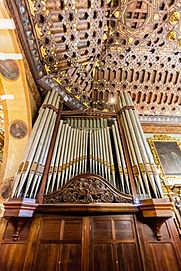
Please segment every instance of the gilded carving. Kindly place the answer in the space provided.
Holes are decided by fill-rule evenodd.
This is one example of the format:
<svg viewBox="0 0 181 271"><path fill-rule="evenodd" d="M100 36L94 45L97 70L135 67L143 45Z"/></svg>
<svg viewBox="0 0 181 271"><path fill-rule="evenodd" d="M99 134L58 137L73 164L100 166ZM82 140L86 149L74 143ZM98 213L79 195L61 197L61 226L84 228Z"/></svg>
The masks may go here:
<svg viewBox="0 0 181 271"><path fill-rule="evenodd" d="M112 96L116 99L122 89L126 89L130 93L138 113L145 115L162 115L166 112L171 115L175 112L180 112L179 85L181 62L178 56L180 48L180 15L181 9L180 0L169 1L165 0L146 0L100 1L96 0L90 1L82 1L80 6L79 1L57 1L7 0L11 10L13 10L11 3L15 1L20 17L16 19L16 11L14 18L20 25L19 29L23 29L23 33L20 31L21 39L24 50L27 54L37 81L44 89L56 88L62 97L75 108L81 109L90 108L107 111L115 111L115 105L110 102ZM173 96L170 102L170 96Z"/></svg>
<svg viewBox="0 0 181 271"><path fill-rule="evenodd" d="M174 11L170 16L169 20L171 24L175 24L178 23L178 22L180 18L180 13L178 11Z"/></svg>

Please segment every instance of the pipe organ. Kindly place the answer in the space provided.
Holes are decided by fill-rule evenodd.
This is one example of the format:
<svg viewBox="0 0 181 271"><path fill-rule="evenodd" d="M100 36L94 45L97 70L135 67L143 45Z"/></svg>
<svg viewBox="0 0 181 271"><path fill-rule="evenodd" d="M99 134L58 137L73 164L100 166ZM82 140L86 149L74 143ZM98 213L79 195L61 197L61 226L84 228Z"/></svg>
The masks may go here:
<svg viewBox="0 0 181 271"><path fill-rule="evenodd" d="M125 92L120 93L116 113L108 113L96 111L63 111L63 103L57 91L48 92L35 123L21 163L14 179L14 186L11 197L5 205L4 222L0 236L0 270L9 271L39 271L43 270L100 271L121 270L140 271L181 270L180 259L179 237L174 223L172 203L163 198L160 178L157 169L129 95Z"/></svg>
<svg viewBox="0 0 181 271"><path fill-rule="evenodd" d="M158 198L162 196L162 191L159 177L149 148L144 136L142 129L130 98L126 92L122 92L118 105L119 113L112 116L101 114L96 114L87 116L83 115L72 116L67 114L59 108L60 102L60 98L57 92L53 91L48 93L40 110L39 115L35 124L26 149L25 154L15 178L15 185L13 191L13 196L18 197L22 197L36 198L40 188L51 141L54 131L57 115L61 114L53 146L53 150L49 167L44 193L48 194L56 191L65 185L69 180L78 175L89 173L100 175L121 192L132 195L134 185L136 193L133 197L145 198L149 198L153 197ZM128 159L130 160L132 172L134 177L131 183L128 171ZM123 138L124 137L126 144L124 147ZM126 159L126 151L128 157ZM122 133L119 132L122 128Z"/></svg>

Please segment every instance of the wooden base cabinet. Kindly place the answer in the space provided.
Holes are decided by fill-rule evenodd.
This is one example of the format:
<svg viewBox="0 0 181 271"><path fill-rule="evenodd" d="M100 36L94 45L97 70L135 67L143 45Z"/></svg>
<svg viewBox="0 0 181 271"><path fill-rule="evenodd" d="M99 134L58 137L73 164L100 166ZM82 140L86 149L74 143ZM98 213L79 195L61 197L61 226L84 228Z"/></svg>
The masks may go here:
<svg viewBox="0 0 181 271"><path fill-rule="evenodd" d="M181 244L172 218L162 225L161 232L162 236L161 241L155 239L151 230L148 226L138 221L136 214L122 214L120 215L69 216L47 215L38 215L31 221L26 224L21 233L20 239L16 241L12 241L13 228L10 223L5 221L1 223L0 270L3 271L83 271L161 271L177 271L181 270L181 258L180 250Z"/></svg>

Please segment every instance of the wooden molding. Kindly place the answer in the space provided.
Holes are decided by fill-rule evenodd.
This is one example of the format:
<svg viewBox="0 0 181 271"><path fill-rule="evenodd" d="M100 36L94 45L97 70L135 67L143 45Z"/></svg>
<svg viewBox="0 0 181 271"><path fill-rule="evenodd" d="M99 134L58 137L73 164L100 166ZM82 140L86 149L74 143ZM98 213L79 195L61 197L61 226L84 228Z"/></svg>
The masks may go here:
<svg viewBox="0 0 181 271"><path fill-rule="evenodd" d="M163 223L170 218L173 217L173 204L166 199L144 199L146 200L141 200L140 203L138 207L141 212L141 221L146 224L151 228L155 238L160 241L161 239L160 229Z"/></svg>
<svg viewBox="0 0 181 271"><path fill-rule="evenodd" d="M13 232L12 239L13 241L17 241L20 237L20 234L22 230L25 226L28 221L33 217L35 209L36 209L37 205L35 202L35 200L25 198L21 199L13 199L15 198L11 199L8 202L4 203L5 208L4 217L4 218L10 222L14 229L14 234Z"/></svg>

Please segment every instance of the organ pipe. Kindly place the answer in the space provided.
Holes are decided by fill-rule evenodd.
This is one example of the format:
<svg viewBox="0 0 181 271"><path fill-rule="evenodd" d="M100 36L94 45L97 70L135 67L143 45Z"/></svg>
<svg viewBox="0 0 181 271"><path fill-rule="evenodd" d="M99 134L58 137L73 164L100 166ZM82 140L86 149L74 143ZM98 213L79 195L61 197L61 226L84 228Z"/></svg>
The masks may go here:
<svg viewBox="0 0 181 271"><path fill-rule="evenodd" d="M135 185L139 197L159 197L162 193L159 177L150 151L137 116L134 110L130 97L125 92L121 93L119 102L121 109L118 116L119 122L125 134L121 136L116 118L112 117L102 117L97 116L85 117L83 115L78 117L68 117L70 113L63 115L63 119L57 118L57 113L59 109L60 96L57 92L53 91L48 93L40 110L39 115L33 129L20 167L16 175L13 193L16 197L27 196L25 197L36 198L42 182L42 178L46 181L45 190L45 194L49 194L63 187L69 180L75 176L88 172L100 175L123 193L131 194L133 182L129 178L127 166L128 158L132 167ZM51 140L56 122L57 129L52 141L54 145L49 159L48 168L44 171L50 147ZM128 155L125 157L125 147L122 143L127 144Z"/></svg>
<svg viewBox="0 0 181 271"><path fill-rule="evenodd" d="M118 122L114 121L115 131L117 136L117 140L119 148L120 154L120 158L122 163L122 167L125 179L126 185L128 192L129 193L130 193L130 189L129 180L128 173L126 165L126 163L123 150L122 143L121 141L119 132L117 123Z"/></svg>
<svg viewBox="0 0 181 271"><path fill-rule="evenodd" d="M158 194L162 197L163 197L163 193L162 191L160 179L158 174L156 166L153 159L153 156L149 147L148 142L147 142L145 137L139 120L136 114L133 110L131 110L133 118L133 123L134 121L137 125L137 129L138 128L141 139L141 142L143 142L144 148L146 152L149 162L150 163L146 164L146 167L149 172L152 172L152 176L154 177L156 184L158 187ZM133 104L129 95L127 95L128 99L130 105L134 105Z"/></svg>
<svg viewBox="0 0 181 271"><path fill-rule="evenodd" d="M51 93L49 91L41 108L36 122L34 126L27 145L21 165L21 170L18 171L15 177L15 183L13 188L12 195L17 197L22 196L28 197L29 193L28 191L32 183L35 171L37 173L39 169L43 170L45 164L41 165L39 162L44 154L43 149L45 143L48 148L51 138L47 139L46 138L47 131L54 128L56 116L56 111L59 107L60 97L56 91L52 90ZM45 157L43 160L46 161L47 151ZM50 124L50 119L52 121ZM51 105L52 107L47 106Z"/></svg>
<svg viewBox="0 0 181 271"><path fill-rule="evenodd" d="M134 150L137 158L138 164L140 170L139 171L143 179L144 184L149 197L151 197L151 192L151 188L153 192L155 197L163 196L162 195L162 191L159 179L157 173L153 174L150 169L154 167L156 168L156 165L154 164L152 156L148 146L147 146L145 137L144 136L141 126L134 110L133 105L129 96L125 91L121 95L121 100L122 104L121 105L123 109L122 112L123 117L125 126L129 124L129 129L131 136L131 140L133 141L134 145ZM153 165L154 166L149 165L149 161L152 161ZM143 194L145 193L142 189Z"/></svg>

